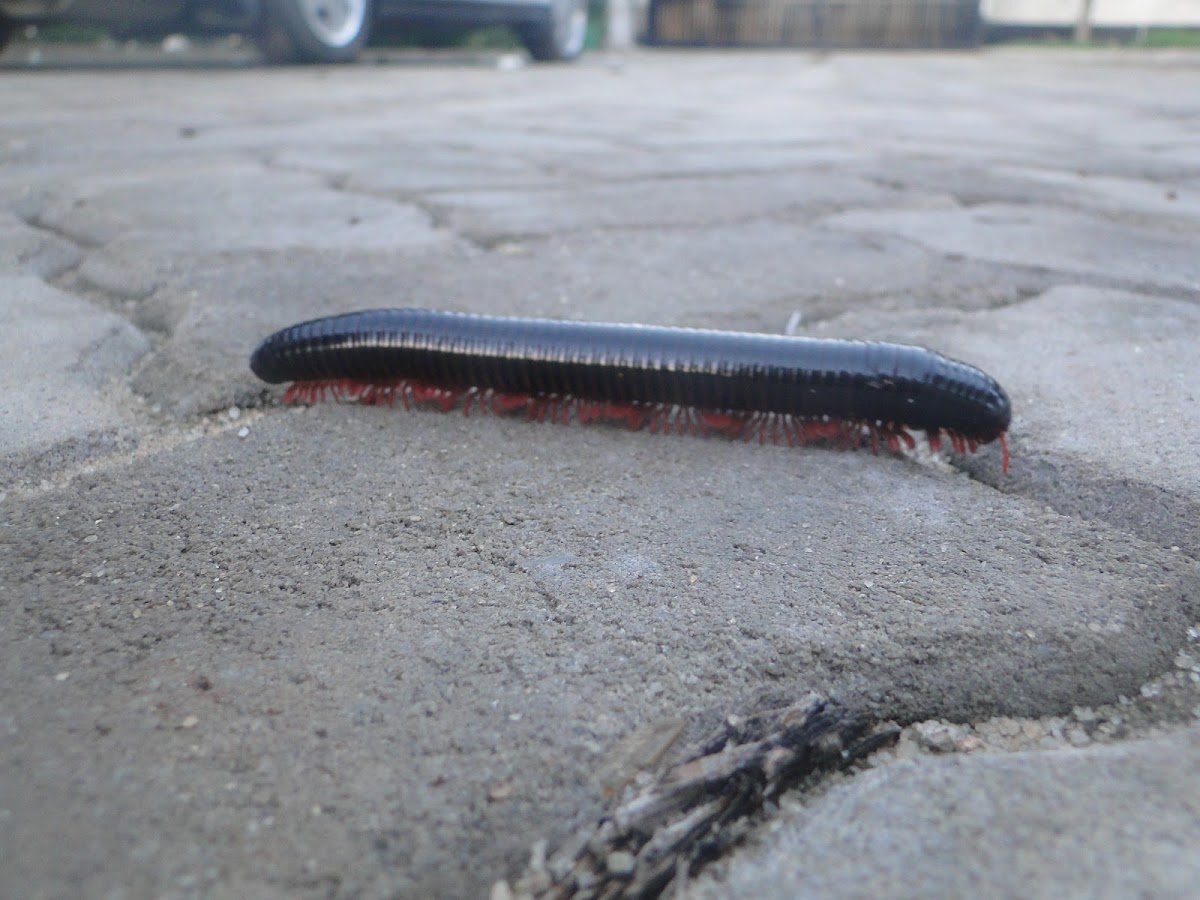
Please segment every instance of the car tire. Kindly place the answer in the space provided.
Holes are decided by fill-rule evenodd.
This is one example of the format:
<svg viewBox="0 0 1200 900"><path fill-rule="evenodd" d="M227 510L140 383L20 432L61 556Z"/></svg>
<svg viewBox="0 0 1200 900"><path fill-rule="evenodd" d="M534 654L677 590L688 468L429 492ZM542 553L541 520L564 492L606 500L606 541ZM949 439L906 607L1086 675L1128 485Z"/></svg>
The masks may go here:
<svg viewBox="0 0 1200 900"><path fill-rule="evenodd" d="M269 61L279 63L347 63L356 60L367 41L373 21L374 0L263 0L264 13L256 37L260 48Z"/></svg>
<svg viewBox="0 0 1200 900"><path fill-rule="evenodd" d="M550 0L550 7L543 21L518 28L521 39L533 59L539 61L567 61L578 57L583 50L587 35L588 15L588 0Z"/></svg>

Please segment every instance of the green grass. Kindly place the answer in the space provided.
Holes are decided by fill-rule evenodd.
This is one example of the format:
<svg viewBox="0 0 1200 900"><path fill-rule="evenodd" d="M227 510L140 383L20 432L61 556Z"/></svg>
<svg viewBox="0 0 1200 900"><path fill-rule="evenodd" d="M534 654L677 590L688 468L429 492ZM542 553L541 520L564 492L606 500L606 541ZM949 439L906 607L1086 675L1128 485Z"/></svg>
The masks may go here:
<svg viewBox="0 0 1200 900"><path fill-rule="evenodd" d="M585 48L591 50L602 48L604 44L606 32L606 5L604 0L589 0L589 16Z"/></svg>
<svg viewBox="0 0 1200 900"><path fill-rule="evenodd" d="M1119 47L1152 48L1200 48L1200 28L1163 28L1150 28L1140 34L1136 29L1103 30L1095 33L1092 40L1082 43L1074 41L1069 29L1064 28L1046 32L1042 35L1021 35L987 40L985 35L985 43L996 46L1051 47L1089 49Z"/></svg>
<svg viewBox="0 0 1200 900"><path fill-rule="evenodd" d="M37 27L36 37L38 41L49 43L96 43L108 37L108 31L102 27L69 23L55 23Z"/></svg>
<svg viewBox="0 0 1200 900"><path fill-rule="evenodd" d="M1142 39L1134 41L1134 46L1160 48L1200 48L1200 28L1164 28L1149 28Z"/></svg>

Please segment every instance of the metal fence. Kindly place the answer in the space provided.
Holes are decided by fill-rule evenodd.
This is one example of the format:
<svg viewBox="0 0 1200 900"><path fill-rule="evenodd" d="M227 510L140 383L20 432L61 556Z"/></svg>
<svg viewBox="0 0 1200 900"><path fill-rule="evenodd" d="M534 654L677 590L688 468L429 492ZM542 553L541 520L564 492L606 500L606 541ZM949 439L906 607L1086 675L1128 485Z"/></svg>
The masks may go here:
<svg viewBox="0 0 1200 900"><path fill-rule="evenodd" d="M700 46L782 46L824 48L925 48L977 46L982 28L978 0L651 0L648 16L647 42L659 45Z"/></svg>

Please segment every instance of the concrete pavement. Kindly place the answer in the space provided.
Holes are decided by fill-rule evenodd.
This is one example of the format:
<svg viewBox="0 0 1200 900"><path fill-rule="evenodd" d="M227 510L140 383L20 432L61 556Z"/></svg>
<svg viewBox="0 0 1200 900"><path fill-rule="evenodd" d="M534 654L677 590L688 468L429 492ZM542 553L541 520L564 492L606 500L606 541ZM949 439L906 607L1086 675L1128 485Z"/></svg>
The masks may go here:
<svg viewBox="0 0 1200 900"><path fill-rule="evenodd" d="M833 896L958 893L957 866L1000 894L1064 895L1060 859L1073 847L1077 895L1170 893L1196 877L1178 834L1195 826L1200 598L1195 342L1200 328L1200 158L1194 149L1200 58L1191 53L1021 51L950 54L637 53L623 63L516 69L382 67L7 73L0 108L0 303L5 367L0 395L0 895L59 897L477 896L538 886L522 872L534 843L560 844L606 809L598 777L624 736L665 719L686 722L683 744L728 716L819 690L874 719L917 723L862 776L839 775L785 806L747 849L703 873L696 895L792 896L801 887ZM800 333L918 342L984 367L1009 389L1014 405L1012 473L1003 477L994 446L967 460L909 459L337 405L285 410L245 365L256 342L274 328L315 315L386 305L780 332L798 313ZM897 881L926 859L928 878ZM1100 854L1123 872L1082 864ZM1135 825L1095 830L1106 816Z"/></svg>

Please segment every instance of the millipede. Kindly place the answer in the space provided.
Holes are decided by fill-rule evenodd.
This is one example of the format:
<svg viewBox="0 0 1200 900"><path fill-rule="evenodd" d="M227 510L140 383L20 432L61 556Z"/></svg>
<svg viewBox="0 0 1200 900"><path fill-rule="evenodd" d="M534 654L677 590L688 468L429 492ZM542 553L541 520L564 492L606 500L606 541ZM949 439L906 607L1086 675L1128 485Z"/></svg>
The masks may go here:
<svg viewBox="0 0 1200 900"><path fill-rule="evenodd" d="M282 401L314 403L327 397L369 403L520 414L537 421L613 421L655 432L721 434L736 439L803 445L811 442L899 451L916 446L912 431L923 431L932 450L946 444L961 454L996 440L1002 448L1002 470L1008 472L1007 430L1011 420L1011 402L997 381L977 368L920 347L880 342L823 339L685 328L492 316L423 309L375 309L325 317L287 327L266 338L251 355L250 369L267 383L291 382Z"/></svg>

